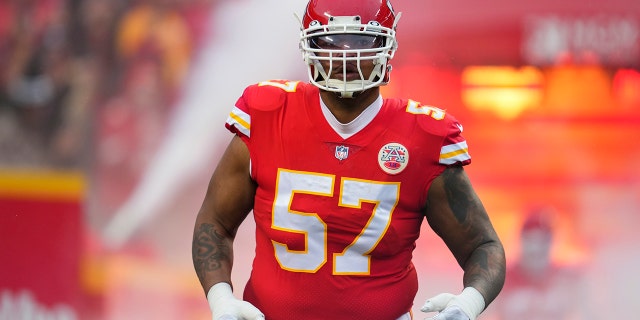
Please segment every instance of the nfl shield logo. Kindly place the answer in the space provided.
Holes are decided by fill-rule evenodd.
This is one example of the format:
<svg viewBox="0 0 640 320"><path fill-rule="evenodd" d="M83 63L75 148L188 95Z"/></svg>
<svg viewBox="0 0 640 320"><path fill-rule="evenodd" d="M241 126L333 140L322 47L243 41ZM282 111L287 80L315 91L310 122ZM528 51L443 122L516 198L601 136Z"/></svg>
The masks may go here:
<svg viewBox="0 0 640 320"><path fill-rule="evenodd" d="M335 153L335 157L339 160L343 160L347 158L348 157L349 147L343 146L345 145L339 145L341 146L336 146Z"/></svg>

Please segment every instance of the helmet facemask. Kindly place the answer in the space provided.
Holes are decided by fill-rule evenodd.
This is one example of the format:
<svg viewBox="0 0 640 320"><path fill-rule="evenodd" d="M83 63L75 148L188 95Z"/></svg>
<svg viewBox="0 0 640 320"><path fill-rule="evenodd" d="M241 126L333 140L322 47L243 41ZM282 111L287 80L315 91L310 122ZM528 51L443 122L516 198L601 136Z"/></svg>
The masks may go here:
<svg viewBox="0 0 640 320"><path fill-rule="evenodd" d="M376 21L362 23L360 16L333 16L328 18L328 23L324 25L316 20L310 22L306 28L301 24L300 48L304 59L308 66L308 75L311 83L323 90L339 93L341 97L350 98L356 93L385 84L389 81L389 74L391 67L388 63L395 53L397 46L395 35L395 24L398 20L399 15L395 20L392 28L382 26ZM372 69L369 74L367 69Z"/></svg>

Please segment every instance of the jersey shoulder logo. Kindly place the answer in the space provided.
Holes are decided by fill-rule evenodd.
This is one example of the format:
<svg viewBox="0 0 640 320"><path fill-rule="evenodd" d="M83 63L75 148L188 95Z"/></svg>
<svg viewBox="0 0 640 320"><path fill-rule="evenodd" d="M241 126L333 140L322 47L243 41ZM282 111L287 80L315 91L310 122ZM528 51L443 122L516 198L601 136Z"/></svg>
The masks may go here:
<svg viewBox="0 0 640 320"><path fill-rule="evenodd" d="M398 143L388 143L382 147L379 151L378 156L378 161L380 166L383 171L389 174L393 175L398 174L404 170L407 166L409 161L409 154L407 149L402 145Z"/></svg>

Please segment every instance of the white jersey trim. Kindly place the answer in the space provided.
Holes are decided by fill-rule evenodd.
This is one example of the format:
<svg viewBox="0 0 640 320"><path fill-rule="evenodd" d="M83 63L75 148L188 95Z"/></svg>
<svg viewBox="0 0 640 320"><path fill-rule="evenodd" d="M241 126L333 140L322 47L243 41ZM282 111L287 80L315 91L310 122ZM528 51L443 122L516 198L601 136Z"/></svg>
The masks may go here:
<svg viewBox="0 0 640 320"><path fill-rule="evenodd" d="M345 124L338 121L320 97L320 103L322 112L326 120L338 135L340 135L343 139L347 139L360 131L370 123L376 116L381 109L383 104L383 99L380 94L377 99L358 116L350 122Z"/></svg>
<svg viewBox="0 0 640 320"><path fill-rule="evenodd" d="M444 146L441 149L439 162L445 165L449 165L454 164L458 162L463 162L471 159L470 155L468 151L467 141L463 141L458 143Z"/></svg>
<svg viewBox="0 0 640 320"><path fill-rule="evenodd" d="M231 111L226 121L226 122L230 127L234 127L243 134L250 138L251 119L250 115L238 108L238 107L234 106Z"/></svg>

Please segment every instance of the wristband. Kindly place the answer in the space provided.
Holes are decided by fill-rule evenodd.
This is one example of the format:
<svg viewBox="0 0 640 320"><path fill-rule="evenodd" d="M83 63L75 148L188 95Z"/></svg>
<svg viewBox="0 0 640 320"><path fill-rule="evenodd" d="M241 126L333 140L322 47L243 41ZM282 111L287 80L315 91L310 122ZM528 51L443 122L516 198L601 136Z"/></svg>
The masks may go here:
<svg viewBox="0 0 640 320"><path fill-rule="evenodd" d="M214 304L221 299L236 299L233 295L232 289L229 283L223 282L219 282L210 288L207 294L207 298L211 311L214 311Z"/></svg>
<svg viewBox="0 0 640 320"><path fill-rule="evenodd" d="M455 299L454 303L460 307L470 318L470 320L475 320L478 315L484 310L485 306L485 302L484 298L480 292L476 289L472 287L466 287Z"/></svg>

